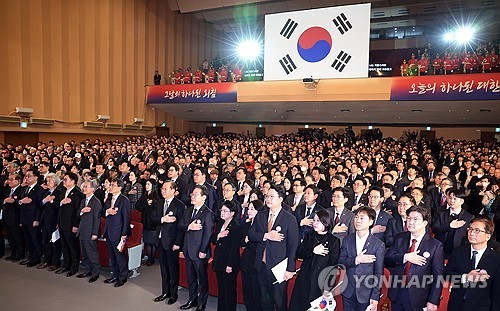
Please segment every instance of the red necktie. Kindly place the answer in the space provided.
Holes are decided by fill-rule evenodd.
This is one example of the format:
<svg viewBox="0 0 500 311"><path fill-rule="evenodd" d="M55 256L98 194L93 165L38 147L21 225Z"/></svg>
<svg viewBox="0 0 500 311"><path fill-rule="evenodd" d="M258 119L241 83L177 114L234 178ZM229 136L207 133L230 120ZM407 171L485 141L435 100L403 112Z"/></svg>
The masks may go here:
<svg viewBox="0 0 500 311"><path fill-rule="evenodd" d="M411 262L407 261L405 264L404 271L404 276L405 284L407 284L409 280L408 279L409 270L411 265ZM417 241L416 239L412 239L412 243L410 247L409 252L411 253L415 251L415 246Z"/></svg>
<svg viewBox="0 0 500 311"><path fill-rule="evenodd" d="M334 226L336 226L339 222L339 213L336 213L336 216L334 220Z"/></svg>

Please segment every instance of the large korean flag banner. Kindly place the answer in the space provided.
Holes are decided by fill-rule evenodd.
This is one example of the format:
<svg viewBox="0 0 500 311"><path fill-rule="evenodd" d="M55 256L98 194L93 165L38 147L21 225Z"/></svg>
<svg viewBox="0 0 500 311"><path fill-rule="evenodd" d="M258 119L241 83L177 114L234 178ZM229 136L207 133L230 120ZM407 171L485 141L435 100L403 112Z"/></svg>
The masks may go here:
<svg viewBox="0 0 500 311"><path fill-rule="evenodd" d="M347 78L368 77L370 18L370 4L344 6L266 15L265 20L264 78L265 81L276 80L291 80L307 78Z"/></svg>

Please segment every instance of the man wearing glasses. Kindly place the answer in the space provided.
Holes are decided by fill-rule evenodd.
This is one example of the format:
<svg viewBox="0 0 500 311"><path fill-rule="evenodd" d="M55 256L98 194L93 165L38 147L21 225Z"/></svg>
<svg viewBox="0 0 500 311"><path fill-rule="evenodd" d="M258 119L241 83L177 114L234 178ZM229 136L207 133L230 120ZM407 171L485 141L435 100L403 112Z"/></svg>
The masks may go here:
<svg viewBox="0 0 500 311"><path fill-rule="evenodd" d="M292 214L282 209L282 205L284 193L283 187L274 185L270 185L269 189L266 194L265 203L269 209L258 213L248 233L249 240L257 243L256 253L254 266L258 273L258 281L262 295L260 303L263 311L274 310L288 310L287 305L287 292L288 280L292 278L296 270L295 261L295 255L298 244L299 231L296 219ZM287 267L283 277L284 281L280 283L275 283L276 279L271 270L274 267L285 259L287 260Z"/></svg>
<svg viewBox="0 0 500 311"><path fill-rule="evenodd" d="M430 221L430 213L428 209L418 206L412 206L407 211L407 216L406 221L408 232L403 232L396 235L393 244L389 249L385 258L385 262L388 267L393 267L391 286L389 290L389 297L392 302L392 311L421 310L425 308L429 311L436 311L439 304L442 290L442 286L441 277L444 272L444 254L442 244L437 240L433 238L425 231ZM432 276L432 282L429 282L429 276Z"/></svg>
<svg viewBox="0 0 500 311"><path fill-rule="evenodd" d="M446 275L453 278L453 283L447 310L459 311L466 310L476 310L481 311L500 310L500 256L492 249L488 247L488 243L494 231L494 224L489 218L481 216L471 221L467 230L469 244L461 246L453 251L446 268Z"/></svg>
<svg viewBox="0 0 500 311"><path fill-rule="evenodd" d="M104 206L106 219L104 231L104 236L106 240L111 261L111 268L113 272L113 277L106 279L104 282L109 284L114 283L114 287L121 287L127 282L128 276L128 262L125 247L125 243L130 229L131 213L130 202L128 198L121 193L124 183L121 179L116 178L111 181L109 188L112 195L111 200L107 200ZM120 244L120 249L117 248Z"/></svg>

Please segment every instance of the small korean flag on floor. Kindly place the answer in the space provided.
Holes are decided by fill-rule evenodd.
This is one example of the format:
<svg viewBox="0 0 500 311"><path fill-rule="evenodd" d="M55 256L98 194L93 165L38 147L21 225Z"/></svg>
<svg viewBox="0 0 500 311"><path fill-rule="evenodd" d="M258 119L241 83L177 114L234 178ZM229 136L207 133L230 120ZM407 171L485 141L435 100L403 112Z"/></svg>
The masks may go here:
<svg viewBox="0 0 500 311"><path fill-rule="evenodd" d="M368 71L370 22L370 4L344 6L266 15L265 20L264 78L265 81L276 80L294 80L312 77L316 79L323 78L347 78L368 77Z"/></svg>

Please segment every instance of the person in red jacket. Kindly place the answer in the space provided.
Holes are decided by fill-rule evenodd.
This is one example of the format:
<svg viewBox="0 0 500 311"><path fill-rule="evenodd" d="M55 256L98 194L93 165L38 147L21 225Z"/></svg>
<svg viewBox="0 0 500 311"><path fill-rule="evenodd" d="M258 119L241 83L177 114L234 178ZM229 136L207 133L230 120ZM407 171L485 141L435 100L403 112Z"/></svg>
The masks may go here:
<svg viewBox="0 0 500 311"><path fill-rule="evenodd" d="M242 72L238 65L235 65L235 66L232 72L232 78L233 82L240 81L241 81L242 77Z"/></svg>
<svg viewBox="0 0 500 311"><path fill-rule="evenodd" d="M442 74L442 60L439 55L440 54L436 54L436 56L433 62L434 75L437 75Z"/></svg>
<svg viewBox="0 0 500 311"><path fill-rule="evenodd" d="M193 75L191 71L191 67L187 67L185 71L184 72L183 79L183 83L186 84L191 83L192 81L192 77Z"/></svg>
<svg viewBox="0 0 500 311"><path fill-rule="evenodd" d="M498 55L496 53L495 49L492 49L490 56L491 58L491 69L494 71L498 71Z"/></svg>
<svg viewBox="0 0 500 311"><path fill-rule="evenodd" d="M404 59L402 65L400 66L401 76L407 76L408 74L408 65L406 61L406 59Z"/></svg>
<svg viewBox="0 0 500 311"><path fill-rule="evenodd" d="M175 84L181 84L182 80L183 82L183 77L182 68L178 68L176 71L174 76Z"/></svg>
<svg viewBox="0 0 500 311"><path fill-rule="evenodd" d="M425 54L423 54L421 58L418 62L418 66L420 73L420 75L426 75L428 71L429 64L429 60L425 57Z"/></svg>
<svg viewBox="0 0 500 311"><path fill-rule="evenodd" d="M444 54L446 55L442 62L443 64L444 74L451 74L453 70L454 66L454 62L449 53Z"/></svg>
<svg viewBox="0 0 500 311"><path fill-rule="evenodd" d="M195 73L193 77L193 83L198 83L202 82L203 78L203 74L201 69L199 68L198 68Z"/></svg>
<svg viewBox="0 0 500 311"><path fill-rule="evenodd" d="M215 70L212 65L205 77L205 82L208 83L213 83L215 80Z"/></svg>
<svg viewBox="0 0 500 311"><path fill-rule="evenodd" d="M219 82L227 82L227 74L228 76L227 70L225 66L223 66L218 74L219 80L218 78Z"/></svg>
<svg viewBox="0 0 500 311"><path fill-rule="evenodd" d="M485 53L485 55L482 59L481 65L482 69L481 69L483 73L487 73L491 72L491 67L492 59L487 50Z"/></svg>
<svg viewBox="0 0 500 311"><path fill-rule="evenodd" d="M471 73L472 67L472 57L470 53L469 51L463 59L462 63L463 69L463 73L467 73L467 74Z"/></svg>

